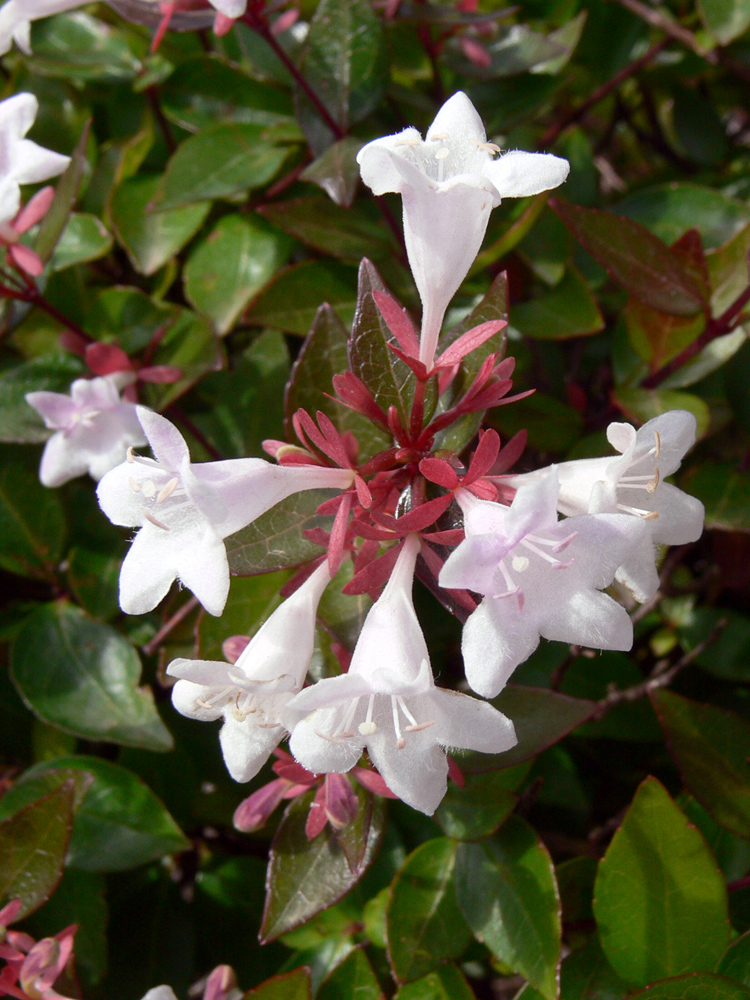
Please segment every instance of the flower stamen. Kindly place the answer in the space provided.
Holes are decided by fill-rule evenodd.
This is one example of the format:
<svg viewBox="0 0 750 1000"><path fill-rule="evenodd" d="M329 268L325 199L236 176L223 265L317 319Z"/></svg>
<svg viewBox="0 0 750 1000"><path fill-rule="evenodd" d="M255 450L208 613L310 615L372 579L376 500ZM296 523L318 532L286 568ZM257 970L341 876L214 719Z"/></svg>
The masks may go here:
<svg viewBox="0 0 750 1000"><path fill-rule="evenodd" d="M169 531L170 528L151 514L148 509L144 507L142 512L144 517L151 523L157 527L165 531Z"/></svg>
<svg viewBox="0 0 750 1000"><path fill-rule="evenodd" d="M174 476L161 490L156 499L156 503L160 505L162 504L173 494L179 483L179 479Z"/></svg>

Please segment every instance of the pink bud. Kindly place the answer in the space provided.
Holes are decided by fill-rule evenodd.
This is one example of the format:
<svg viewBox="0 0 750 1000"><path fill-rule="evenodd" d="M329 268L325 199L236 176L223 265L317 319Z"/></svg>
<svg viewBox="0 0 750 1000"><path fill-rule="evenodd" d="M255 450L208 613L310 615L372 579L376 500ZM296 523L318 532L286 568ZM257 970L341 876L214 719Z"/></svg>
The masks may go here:
<svg viewBox="0 0 750 1000"><path fill-rule="evenodd" d="M44 269L44 265L40 258L34 251L20 243L15 243L8 248L11 256L19 268L28 274L35 277L41 275Z"/></svg>
<svg viewBox="0 0 750 1000"><path fill-rule="evenodd" d="M42 219L49 209L54 199L55 191L52 186L47 186L36 193L18 214L13 222L12 227L16 233L20 234L25 232Z"/></svg>
<svg viewBox="0 0 750 1000"><path fill-rule="evenodd" d="M247 646L251 640L251 637L244 635L234 635L224 640L222 644L222 651L225 658L228 662L234 664Z"/></svg>
<svg viewBox="0 0 750 1000"><path fill-rule="evenodd" d="M275 37L287 30L298 20L300 13L298 9L290 9L278 17L271 27L271 32Z"/></svg>
<svg viewBox="0 0 750 1000"><path fill-rule="evenodd" d="M231 30L236 20L225 15L217 12L214 22L213 30L215 35L218 37L225 35Z"/></svg>
<svg viewBox="0 0 750 1000"><path fill-rule="evenodd" d="M479 42L475 39L463 35L460 40L460 44L463 51L467 58L476 66L480 68L487 68L491 66L492 62L492 57L486 48Z"/></svg>
<svg viewBox="0 0 750 1000"><path fill-rule="evenodd" d="M128 355L116 344L103 343L98 341L88 345L85 350L85 359L88 366L95 375L102 376L124 371L132 371L133 367Z"/></svg>
<svg viewBox="0 0 750 1000"><path fill-rule="evenodd" d="M235 811L233 819L233 823L236 829L242 832L252 832L262 827L282 800L289 784L286 780L278 778L254 792L239 805Z"/></svg>
<svg viewBox="0 0 750 1000"><path fill-rule="evenodd" d="M233 969L228 965L219 965L210 974L207 981L203 996L203 1000L225 1000L230 993L237 988L237 979Z"/></svg>
<svg viewBox="0 0 750 1000"><path fill-rule="evenodd" d="M333 772L326 775L323 786L325 793L325 810L328 819L334 829L342 829L351 823L356 817L359 806L357 797L347 776Z"/></svg>
<svg viewBox="0 0 750 1000"><path fill-rule="evenodd" d="M176 366L166 365L159 365L155 366L144 366L138 370L138 378L140 381L159 384L171 384L179 380L184 377L184 371Z"/></svg>

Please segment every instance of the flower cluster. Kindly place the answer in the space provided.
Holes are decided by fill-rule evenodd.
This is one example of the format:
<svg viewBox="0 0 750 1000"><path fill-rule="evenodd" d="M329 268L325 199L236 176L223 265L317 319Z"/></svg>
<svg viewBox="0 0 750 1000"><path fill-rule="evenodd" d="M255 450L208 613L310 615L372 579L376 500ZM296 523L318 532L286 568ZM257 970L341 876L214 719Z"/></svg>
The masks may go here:
<svg viewBox="0 0 750 1000"><path fill-rule="evenodd" d="M493 429L482 433L468 465L438 444L442 431L466 416L511 403L513 360L485 345L506 325L501 319L481 323L437 350L444 314L479 250L491 210L501 199L538 193L564 182L569 165L551 154L497 153L468 98L459 92L444 105L423 140L414 128L367 144L358 155L363 177L376 194L401 193L407 252L423 305L421 334L388 293L374 290L372 297L391 336L389 348L414 375L410 414L382 409L371 390L352 370L332 380L338 399L391 437L390 447L360 463L357 442L323 413L294 415L295 443L266 441L273 463L255 457L193 464L183 435L164 416L120 400L111 375L74 383L71 397L39 392L28 398L57 433L47 442L41 479L51 485L88 469L97 479L100 505L114 523L138 529L119 578L121 607L133 615L153 610L178 578L213 615L223 613L231 583L225 540L300 491L329 490L317 512L332 519L329 530L315 528L307 539L322 546L322 554L297 574L289 594L230 662L178 658L169 665L175 709L200 721L221 720L220 743L229 772L238 782L250 781L286 736L295 761L279 758L276 780L251 796L237 812L238 828L255 829L281 799L320 784L310 830L348 822L356 805L349 781L317 777L355 773L361 782L431 815L444 797L450 766L447 750L501 753L517 742L513 724L490 701L543 638L601 649L628 650L634 640L631 620L624 606L604 591L617 579L643 602L657 591L657 546L692 541L702 532L702 506L666 482L696 438L695 419L683 411L665 413L639 429L612 423L607 435L618 456L569 462L516 476L509 473L524 448L522 435L504 444ZM314 650L319 601L346 559L353 563L345 594L369 594L373 602L342 673L305 686ZM437 687L411 593L417 572L465 620L462 647L467 684L479 697ZM454 379L465 359L484 345L483 360L460 388ZM154 458L134 453L147 439ZM378 774L359 765L365 751ZM430 392L440 405L427 406Z"/></svg>

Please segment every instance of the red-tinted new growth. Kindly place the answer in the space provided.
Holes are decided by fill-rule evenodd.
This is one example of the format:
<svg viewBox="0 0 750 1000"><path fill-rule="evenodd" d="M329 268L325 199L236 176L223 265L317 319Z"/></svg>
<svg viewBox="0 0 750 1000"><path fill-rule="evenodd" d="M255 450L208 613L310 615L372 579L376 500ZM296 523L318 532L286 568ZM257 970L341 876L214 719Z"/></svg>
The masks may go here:
<svg viewBox="0 0 750 1000"><path fill-rule="evenodd" d="M503 474L510 468L517 463L526 447L528 433L525 429L520 431L509 440L501 450L489 474L493 476L497 476Z"/></svg>
<svg viewBox="0 0 750 1000"><path fill-rule="evenodd" d="M442 459L434 458L426 458L421 461L419 467L423 476L430 481L448 490L454 490L459 484L459 478L456 472L448 462Z"/></svg>
<svg viewBox="0 0 750 1000"><path fill-rule="evenodd" d="M444 367L451 367L460 362L466 356L507 325L507 321L487 321L465 332L441 354L435 363L435 368Z"/></svg>
<svg viewBox="0 0 750 1000"><path fill-rule="evenodd" d="M343 496L336 514L331 532L328 549L328 562L331 579L335 576L341 564L346 541L346 537L352 498L351 493Z"/></svg>
<svg viewBox="0 0 750 1000"><path fill-rule="evenodd" d="M379 290L374 290L372 294L376 304L390 330L396 339L402 351L410 358L418 360L419 356L419 340L415 329L406 311L388 294Z"/></svg>
<svg viewBox="0 0 750 1000"><path fill-rule="evenodd" d="M397 545L389 549L385 554L370 562L358 572L354 576L342 589L343 593L350 595L357 595L376 591L386 583L390 576L399 554L401 546Z"/></svg>
<svg viewBox="0 0 750 1000"><path fill-rule="evenodd" d="M379 523L400 535L404 535L422 531L431 525L445 512L452 501L452 496L449 492L422 504L398 518L385 514L375 515L375 520Z"/></svg>
<svg viewBox="0 0 750 1000"><path fill-rule="evenodd" d="M380 774L377 771L359 766L355 766L352 770L352 775L358 782L362 786L373 793L386 798L396 799L399 797L390 790Z"/></svg>
<svg viewBox="0 0 750 1000"><path fill-rule="evenodd" d="M98 376L102 376L118 372L126 372L133 371L133 365L129 357L118 345L99 342L93 342L86 346L84 355L86 363L92 372Z"/></svg>
<svg viewBox="0 0 750 1000"><path fill-rule="evenodd" d="M351 371L333 375L332 383L339 402L356 412L360 413L375 422L385 427L388 425L386 414L377 404L366 386Z"/></svg>
<svg viewBox="0 0 750 1000"><path fill-rule="evenodd" d="M481 436L476 450L473 455L466 475L462 485L468 486L489 472L495 462L500 450L500 438L495 430L487 430Z"/></svg>

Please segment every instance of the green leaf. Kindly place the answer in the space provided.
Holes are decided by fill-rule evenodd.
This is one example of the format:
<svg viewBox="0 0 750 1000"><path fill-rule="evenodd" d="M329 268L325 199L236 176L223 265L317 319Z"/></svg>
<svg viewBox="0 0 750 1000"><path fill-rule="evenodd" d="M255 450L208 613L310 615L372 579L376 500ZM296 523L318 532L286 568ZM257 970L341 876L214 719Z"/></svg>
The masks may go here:
<svg viewBox="0 0 750 1000"><path fill-rule="evenodd" d="M351 270L330 262L314 261L305 261L282 270L277 276L252 303L245 317L246 322L262 326L271 326L287 332L304 336L310 331L322 301L334 309L343 322L350 325L355 313L357 297L354 275Z"/></svg>
<svg viewBox="0 0 750 1000"><path fill-rule="evenodd" d="M302 172L300 179L314 183L323 190L336 205L347 208L353 204L359 182L360 174L356 156L362 146L361 140L351 137L346 137L331 146Z"/></svg>
<svg viewBox="0 0 750 1000"><path fill-rule="evenodd" d="M730 932L725 883L701 834L686 818L656 779L649 777L640 786L599 867L595 889L594 909L603 949L617 974L639 986L667 976L714 967L727 947Z"/></svg>
<svg viewBox="0 0 750 1000"><path fill-rule="evenodd" d="M331 585L324 592L318 607L318 620L332 638L353 652L366 617L372 605L372 600L367 594L353 595L342 594L342 589L354 576L354 568L352 560L345 560Z"/></svg>
<svg viewBox="0 0 750 1000"><path fill-rule="evenodd" d="M206 372L218 370L222 367L223 359L221 344L207 320L188 309L178 309L165 317L163 324L166 330L151 358L151 364L177 367L183 374L182 378L171 384L150 384L144 387L144 402L154 409L163 410L182 395Z"/></svg>
<svg viewBox="0 0 750 1000"><path fill-rule="evenodd" d="M594 936L582 947L572 952L563 962L561 968L561 987L560 1000L623 1000L631 988L615 972L609 964L601 948L598 939Z"/></svg>
<svg viewBox="0 0 750 1000"><path fill-rule="evenodd" d="M487 411L486 420L508 438L524 428L528 433L528 446L546 452L565 453L580 441L583 431L583 418L579 411L552 396L537 391L531 396L515 403L511 406L503 406Z"/></svg>
<svg viewBox="0 0 750 1000"><path fill-rule="evenodd" d="M740 982L745 986L750 986L750 932L746 932L731 943L719 963L716 971L720 974Z"/></svg>
<svg viewBox="0 0 750 1000"><path fill-rule="evenodd" d="M131 644L112 628L88 618L79 608L63 603L42 606L26 619L16 638L11 661L14 682L28 707L42 720L63 730L88 739L103 740L155 750L166 750L172 747L171 736L159 717L150 690L138 687L141 671L140 659Z"/></svg>
<svg viewBox="0 0 750 1000"><path fill-rule="evenodd" d="M492 701L493 706L509 717L513 722L518 740L517 745L502 754L467 754L456 758L461 769L470 773L481 773L499 768L508 768L531 759L558 741L581 724L589 720L596 711L597 706L595 702L574 698L543 688L508 685L499 696Z"/></svg>
<svg viewBox="0 0 750 1000"><path fill-rule="evenodd" d="M416 382L415 376L409 367L389 349L388 343L397 344L373 298L373 291L387 291L379 274L369 260L365 259L360 266L357 305L349 346L349 357L351 370L367 387L382 410L387 413L391 405L396 406L404 426L408 426Z"/></svg>
<svg viewBox="0 0 750 1000"><path fill-rule="evenodd" d="M454 875L457 845L447 838L432 838L412 852L393 880L386 919L388 951L394 976L401 983L418 979L440 966L444 960L460 958L472 937L458 909L455 896Z"/></svg>
<svg viewBox="0 0 750 1000"><path fill-rule="evenodd" d="M703 304L701 293L691 275L674 252L640 224L629 219L606 212L575 206L555 200L552 206L564 222L603 268L634 296L655 309L678 316L691 316L701 311Z"/></svg>
<svg viewBox="0 0 750 1000"><path fill-rule="evenodd" d="M673 105L672 112L672 119L678 141L691 159L702 166L719 167L726 158L729 151L725 127L722 122L714 102L694 87L674 87L672 94ZM750 7L745 0L739 0L747 5L748 15L746 26L750 25ZM718 5L723 5L724 0L713 0Z"/></svg>
<svg viewBox="0 0 750 1000"><path fill-rule="evenodd" d="M630 995L626 1000L750 1000L750 991L736 982L708 972L703 972L671 978L654 984L646 989Z"/></svg>
<svg viewBox="0 0 750 1000"><path fill-rule="evenodd" d="M357 264L365 256L376 260L388 257L394 253L393 243L380 221L360 205L350 208L339 207L324 195L315 194L310 196L269 203L260 207L259 213L287 233L308 246L337 258Z"/></svg>
<svg viewBox="0 0 750 1000"><path fill-rule="evenodd" d="M384 1000L384 996L376 976L364 951L358 947L350 953L330 974L321 985L316 994L316 1000Z"/></svg>
<svg viewBox="0 0 750 1000"><path fill-rule="evenodd" d="M750 491L750 474L730 465L716 462L711 464L705 464L691 470L680 480L683 488L703 502L706 509L705 528L731 531L750 531L750 507L747 502Z"/></svg>
<svg viewBox="0 0 750 1000"><path fill-rule="evenodd" d="M706 318L702 313L692 317L676 316L656 310L632 297L624 314L625 322L631 344L640 357L647 361L652 372L657 370L677 355L705 331Z"/></svg>
<svg viewBox="0 0 750 1000"><path fill-rule="evenodd" d="M283 571L233 580L226 606L220 618L201 612L196 632L197 645L196 656L209 660L223 660L222 642L232 635L243 635L252 636L282 601L279 591L288 577L289 573Z"/></svg>
<svg viewBox="0 0 750 1000"><path fill-rule="evenodd" d="M72 213L52 256L51 265L53 271L60 271L73 265L96 260L106 255L113 246L113 238L104 225L96 216L84 213Z"/></svg>
<svg viewBox="0 0 750 1000"><path fill-rule="evenodd" d="M263 186L271 181L289 155L289 146L276 144L271 127L245 123L221 122L205 129L185 141L169 161L154 203L161 211L204 200L222 198Z"/></svg>
<svg viewBox="0 0 750 1000"><path fill-rule="evenodd" d="M363 461L380 451L387 449L392 443L390 435L373 422L331 398L333 391L332 377L348 370L347 342L349 334L330 305L323 305L317 312L311 329L296 360L285 394L285 428L288 441L295 440L292 417L300 407L314 415L319 409L328 416L340 432L352 431L360 445L359 462Z"/></svg>
<svg viewBox="0 0 750 1000"><path fill-rule="evenodd" d="M714 316L719 316L746 290L748 279L748 270L747 255L750 248L750 224L748 224L715 251L706 254L706 262L711 288L711 307Z"/></svg>
<svg viewBox="0 0 750 1000"><path fill-rule="evenodd" d="M7 368L0 373L0 441L19 443L44 442L50 435L50 431L46 428L40 415L25 400L26 392L46 390L65 393L74 379L82 375L84 370L82 363L79 359L67 354L46 354Z"/></svg>
<svg viewBox="0 0 750 1000"><path fill-rule="evenodd" d="M293 567L322 554L321 547L305 538L302 532L315 527L330 527L330 519L316 514L317 506L333 495L330 491L309 490L295 494L277 505L245 528L224 540L231 573L238 576L248 576Z"/></svg>
<svg viewBox="0 0 750 1000"><path fill-rule="evenodd" d="M0 566L19 575L44 578L55 574L55 568L61 557L66 533L66 525L62 505L58 493L43 486L33 472L25 465L15 461L8 461L7 456L0 469Z"/></svg>
<svg viewBox="0 0 750 1000"><path fill-rule="evenodd" d="M373 860L383 837L385 813L383 800L372 795L359 786L354 786L359 802L359 810L346 835L351 843L354 839L360 844L361 860L353 870L336 834L328 824L313 841L308 841L305 831L306 820L315 792L311 791L293 800L286 811L272 843L269 859L266 902L260 934L262 942L272 941L308 920L342 898L360 879Z"/></svg>
<svg viewBox="0 0 750 1000"><path fill-rule="evenodd" d="M160 89L160 98L164 113L174 123L191 132L199 132L214 125L217 121L242 123L266 126L281 124L292 126L294 122L292 104L288 90L273 84L260 82L249 76L238 66L229 64L212 55L198 55L182 61Z"/></svg>
<svg viewBox="0 0 750 1000"><path fill-rule="evenodd" d="M126 250L135 268L141 273L147 275L152 275L185 246L203 224L211 205L207 200L164 211L154 202L161 183L161 175L141 176L125 181L115 190L110 203L111 220L119 241Z"/></svg>
<svg viewBox="0 0 750 1000"><path fill-rule="evenodd" d="M310 977L310 969L300 968L284 975L275 976L261 984L258 988L251 990L244 994L243 1000L312 1000Z"/></svg>
<svg viewBox="0 0 750 1000"><path fill-rule="evenodd" d="M514 306L511 313L511 324L524 335L536 339L559 340L594 334L603 328L604 320L595 298L578 270L570 266L561 281L553 290L538 297Z"/></svg>
<svg viewBox="0 0 750 1000"><path fill-rule="evenodd" d="M364 118L379 103L387 82L387 60L383 27L367 0L321 0L310 23L300 66L307 81L343 132L347 132L350 125ZM296 94L300 122L316 152L321 153L330 143L330 132L319 120L317 112L299 90Z"/></svg>
<svg viewBox="0 0 750 1000"><path fill-rule="evenodd" d="M34 65L35 71L43 74L76 80L119 81L132 80L141 68L141 64L130 49L122 31L82 12L76 12L50 17L34 23L33 37Z"/></svg>
<svg viewBox="0 0 750 1000"><path fill-rule="evenodd" d="M285 236L256 218L232 214L223 217L208 236L197 245L184 268L185 294L192 305L211 319L220 334L228 333L239 315L253 296L259 293L285 263L291 249L291 242Z"/></svg>
<svg viewBox="0 0 750 1000"><path fill-rule="evenodd" d="M629 196L617 206L618 214L622 214L646 227L667 244L672 244L691 228L699 229L705 249L715 248L727 242L750 222L750 209L745 202L731 198L718 190L692 183L671 182L648 187Z"/></svg>
<svg viewBox="0 0 750 1000"><path fill-rule="evenodd" d="M19 897L23 902L19 917L22 918L40 907L52 894L61 878L73 824L73 813L75 794L74 782L70 780L36 802L26 806L13 816L0 823L0 904Z"/></svg>
<svg viewBox="0 0 750 1000"><path fill-rule="evenodd" d="M735 355L748 339L748 333L744 328L740 327L729 333L712 340L694 357L662 381L662 388L667 389L677 389L691 386L705 378L721 367Z"/></svg>
<svg viewBox="0 0 750 1000"><path fill-rule="evenodd" d="M465 978L456 966L449 963L419 980L402 986L395 995L394 1000L476 1000L475 995Z"/></svg>
<svg viewBox="0 0 750 1000"><path fill-rule="evenodd" d="M640 424L670 410L679 409L688 410L696 417L698 438L705 436L710 424L710 412L707 403L698 396L684 392L661 388L652 390L639 388L618 387L614 394L615 401L628 418Z"/></svg>
<svg viewBox="0 0 750 1000"><path fill-rule="evenodd" d="M726 45L743 34L750 26L750 3L746 0L699 0L698 9L706 29L719 45Z"/></svg>
<svg viewBox="0 0 750 1000"><path fill-rule="evenodd" d="M737 714L709 704L700 703L665 690L652 693L652 701L664 730L670 751L680 769L687 787L718 823L742 837L750 838L750 724Z"/></svg>
<svg viewBox="0 0 750 1000"><path fill-rule="evenodd" d="M54 201L41 222L34 246L35 252L45 264L50 259L71 215L72 209L77 199L84 176L90 170L86 156L89 135L90 121L84 128L80 138L71 156L71 160L65 171L57 182Z"/></svg>
<svg viewBox="0 0 750 1000"><path fill-rule="evenodd" d="M458 840L474 840L494 833L513 811L519 800L512 791L528 772L529 763L477 775L471 774L465 775L465 783L462 787L450 782L445 796L438 807L435 818L448 836Z"/></svg>
<svg viewBox="0 0 750 1000"><path fill-rule="evenodd" d="M517 817L511 817L501 828L495 838L477 843L462 843L457 847L455 877L458 906L474 934L498 959L523 976L548 1000L556 1000L558 993L558 969L560 961L561 937L560 904L552 862L546 849L531 828Z"/></svg>
<svg viewBox="0 0 750 1000"><path fill-rule="evenodd" d="M158 798L135 774L118 764L99 758L83 756L70 756L40 763L26 771L17 784L21 792L25 782L36 782L40 777L73 771L85 772L94 779L76 813L67 862L70 866L90 872L112 872L129 870L167 855L188 849L191 845Z"/></svg>
<svg viewBox="0 0 750 1000"><path fill-rule="evenodd" d="M67 553L67 577L74 597L92 617L104 620L113 618L119 611L119 577L122 561L121 556L96 549L76 546Z"/></svg>

